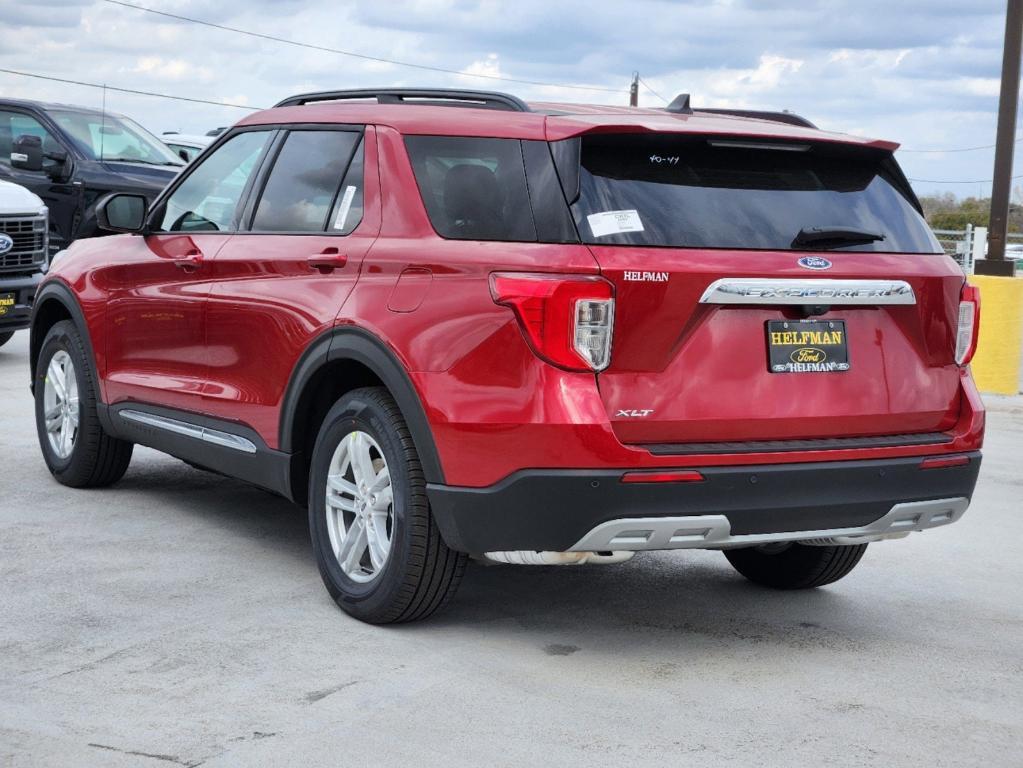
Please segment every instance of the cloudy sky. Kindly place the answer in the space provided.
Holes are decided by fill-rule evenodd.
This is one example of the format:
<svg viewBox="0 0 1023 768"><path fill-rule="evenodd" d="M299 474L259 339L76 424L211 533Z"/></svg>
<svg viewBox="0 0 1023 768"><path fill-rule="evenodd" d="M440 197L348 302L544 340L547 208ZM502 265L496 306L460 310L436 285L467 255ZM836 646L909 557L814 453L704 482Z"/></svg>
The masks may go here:
<svg viewBox="0 0 1023 768"><path fill-rule="evenodd" d="M953 191L960 195L989 194L994 150L923 152L994 144L1005 0L707 0L687 2L664 0L479 0L218 0L130 0L133 4L295 41L462 73L447 74L292 46L166 18L101 0L0 0L0 68L256 107L269 106L288 94L307 90L378 85L470 87L509 91L528 99L625 104L632 71L639 71L646 85L640 92L641 106L659 106L682 90L692 94L693 105L792 109L825 128L901 141L899 157L907 173L915 182L918 192ZM107 108L130 115L153 131L199 132L240 119L245 110L107 92ZM100 106L101 90L0 73L0 94ZM484 75L612 90L540 86L472 76Z"/></svg>

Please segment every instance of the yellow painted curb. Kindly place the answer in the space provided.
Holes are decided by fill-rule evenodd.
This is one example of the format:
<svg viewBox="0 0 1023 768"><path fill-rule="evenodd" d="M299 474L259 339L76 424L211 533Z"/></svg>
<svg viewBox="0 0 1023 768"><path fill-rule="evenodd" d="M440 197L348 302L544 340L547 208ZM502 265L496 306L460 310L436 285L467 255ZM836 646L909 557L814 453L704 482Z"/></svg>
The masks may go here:
<svg viewBox="0 0 1023 768"><path fill-rule="evenodd" d="M981 297L981 309L980 330L978 349L971 366L978 388L982 392L1002 394L1016 394L1020 392L1021 363L1023 363L1023 278L972 275L968 281L980 289Z"/></svg>

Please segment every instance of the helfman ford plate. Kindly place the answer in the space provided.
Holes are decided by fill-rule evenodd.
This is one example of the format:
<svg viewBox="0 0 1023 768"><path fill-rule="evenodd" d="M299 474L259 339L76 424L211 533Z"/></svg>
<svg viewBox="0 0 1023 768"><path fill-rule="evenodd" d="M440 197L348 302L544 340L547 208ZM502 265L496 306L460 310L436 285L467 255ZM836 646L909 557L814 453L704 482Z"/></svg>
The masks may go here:
<svg viewBox="0 0 1023 768"><path fill-rule="evenodd" d="M769 369L773 373L821 373L846 371L850 369L845 322L840 320L801 320L797 321L767 321L767 341Z"/></svg>
<svg viewBox="0 0 1023 768"><path fill-rule="evenodd" d="M0 293L0 316L7 314L9 310L15 306L16 302L16 298L14 293Z"/></svg>

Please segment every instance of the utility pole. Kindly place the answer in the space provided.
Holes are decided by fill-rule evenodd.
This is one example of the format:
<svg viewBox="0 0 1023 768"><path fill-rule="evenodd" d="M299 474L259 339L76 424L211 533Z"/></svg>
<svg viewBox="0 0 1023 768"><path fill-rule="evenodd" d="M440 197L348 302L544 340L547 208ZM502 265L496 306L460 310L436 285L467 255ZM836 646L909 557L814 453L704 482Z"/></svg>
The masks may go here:
<svg viewBox="0 0 1023 768"><path fill-rule="evenodd" d="M992 191L988 252L986 258L975 263L975 273L985 275L1013 276L1015 263L1004 259L1007 230L1020 80L1021 48L1023 41L1023 0L1008 0L1005 33Z"/></svg>
<svg viewBox="0 0 1023 768"><path fill-rule="evenodd" d="M629 107L638 107L639 73L634 71L629 93Z"/></svg>

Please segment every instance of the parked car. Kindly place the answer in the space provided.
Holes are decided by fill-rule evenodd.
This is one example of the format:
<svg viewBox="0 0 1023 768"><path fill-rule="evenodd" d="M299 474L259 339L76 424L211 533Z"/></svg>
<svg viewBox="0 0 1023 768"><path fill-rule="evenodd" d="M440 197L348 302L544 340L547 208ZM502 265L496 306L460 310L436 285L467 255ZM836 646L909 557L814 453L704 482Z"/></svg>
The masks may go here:
<svg viewBox="0 0 1023 768"><path fill-rule="evenodd" d="M47 209L40 198L23 187L0 180L0 346L6 344L17 330L29 327L32 298L48 262L48 242Z"/></svg>
<svg viewBox="0 0 1023 768"><path fill-rule="evenodd" d="M618 562L642 550L720 549L742 576L781 590L823 586L850 573L870 543L956 522L970 503L981 459L984 411L968 367L977 339L978 295L932 235L888 142L822 132L792 114L693 110L682 96L666 110L535 104L497 93L390 89L307 94L246 118L222 136L153 203L136 193L108 195L97 207L101 226L128 235L76 243L46 276L35 307L30 356L43 460L58 481L72 487L107 486L124 475L136 442L274 491L307 508L313 546L324 584L341 609L368 622L408 621L429 615L451 598L469 555L520 563Z"/></svg>
<svg viewBox="0 0 1023 768"><path fill-rule="evenodd" d="M0 179L19 184L40 197L49 209L50 246L53 251L65 248L75 239L98 235L95 216L95 203L108 192L134 192L152 201L184 164L178 156L142 127L122 115L79 107L33 101L0 98Z"/></svg>
<svg viewBox="0 0 1023 768"><path fill-rule="evenodd" d="M186 163L190 163L213 141L213 137L184 134L173 131L165 131L161 136L162 141Z"/></svg>

